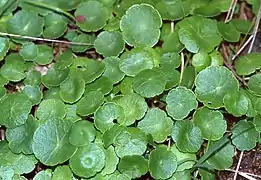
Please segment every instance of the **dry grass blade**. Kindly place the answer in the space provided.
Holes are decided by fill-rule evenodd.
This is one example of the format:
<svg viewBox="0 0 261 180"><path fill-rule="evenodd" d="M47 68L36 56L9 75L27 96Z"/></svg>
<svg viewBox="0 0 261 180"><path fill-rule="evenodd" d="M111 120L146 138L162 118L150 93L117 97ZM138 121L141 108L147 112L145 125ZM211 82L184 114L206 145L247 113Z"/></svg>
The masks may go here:
<svg viewBox="0 0 261 180"><path fill-rule="evenodd" d="M233 16L237 2L237 0L232 0L227 14L225 21L225 23L229 22L233 17Z"/></svg>
<svg viewBox="0 0 261 180"><path fill-rule="evenodd" d="M241 164L244 152L243 150L240 154L240 155L237 166L235 172L233 180L236 180L237 179L238 171L239 173L240 164Z"/></svg>

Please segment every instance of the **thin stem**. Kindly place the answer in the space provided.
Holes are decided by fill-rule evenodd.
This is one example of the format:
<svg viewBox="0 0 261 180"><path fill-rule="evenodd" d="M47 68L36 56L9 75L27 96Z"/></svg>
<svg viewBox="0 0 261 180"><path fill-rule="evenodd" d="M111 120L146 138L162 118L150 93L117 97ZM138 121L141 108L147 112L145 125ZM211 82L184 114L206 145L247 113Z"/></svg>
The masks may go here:
<svg viewBox="0 0 261 180"><path fill-rule="evenodd" d="M37 41L35 40L42 41L57 43L61 43L66 44L76 45L89 46L93 44L83 43L77 42L73 42L58 40L49 39L41 38L33 37L29 36L25 36L21 35L13 34L8 33L0 32L0 36L6 36L15 38L26 39L32 40Z"/></svg>
<svg viewBox="0 0 261 180"><path fill-rule="evenodd" d="M240 154L239 160L236 168L233 180L236 180L237 179L237 175L239 171L239 170L242 160L244 152L243 150Z"/></svg>
<svg viewBox="0 0 261 180"><path fill-rule="evenodd" d="M181 71L180 76L179 85L181 84L183 77L185 64L184 60L185 62L184 58L184 54L185 53L181 52Z"/></svg>

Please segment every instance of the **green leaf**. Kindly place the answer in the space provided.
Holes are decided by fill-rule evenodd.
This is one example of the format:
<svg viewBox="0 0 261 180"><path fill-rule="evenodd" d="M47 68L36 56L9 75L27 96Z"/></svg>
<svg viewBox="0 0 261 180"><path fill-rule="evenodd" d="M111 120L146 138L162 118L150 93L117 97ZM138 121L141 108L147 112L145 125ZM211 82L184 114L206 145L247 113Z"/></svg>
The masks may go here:
<svg viewBox="0 0 261 180"><path fill-rule="evenodd" d="M72 45L70 46L73 52L85 52L85 51L90 49L93 48L93 44L95 40L95 36L87 34L81 34L79 35L74 37L71 41L77 43L82 43L91 44L89 45Z"/></svg>
<svg viewBox="0 0 261 180"><path fill-rule="evenodd" d="M148 50L140 48L133 48L131 51L123 53L120 59L119 67L121 71L125 73L127 75L132 77L136 75L143 70L147 69L151 69L154 67L153 56Z"/></svg>
<svg viewBox="0 0 261 180"><path fill-rule="evenodd" d="M43 31L44 21L37 13L21 10L14 14L14 16L10 19L8 20L7 27L7 32L13 34L27 36L37 37L41 35Z"/></svg>
<svg viewBox="0 0 261 180"><path fill-rule="evenodd" d="M122 157L130 155L141 155L146 151L147 145L147 138L146 134L139 129L134 127L130 127L120 132L118 136L115 139L115 144L114 142L115 150L115 151L118 157L122 158Z"/></svg>
<svg viewBox="0 0 261 180"><path fill-rule="evenodd" d="M120 82L124 77L126 75L119 69L119 65L120 59L116 57L108 57L103 60L103 61L105 65L105 70L103 76L105 76L109 78L113 84Z"/></svg>
<svg viewBox="0 0 261 180"><path fill-rule="evenodd" d="M196 87L195 92L196 95L199 101L203 102L205 106L212 108L218 108L223 107L223 99L227 92L231 92L232 93L238 90L239 86L238 82L233 75L231 71L224 67L213 66L205 69L200 72L197 76L195 82Z"/></svg>
<svg viewBox="0 0 261 180"><path fill-rule="evenodd" d="M111 16L106 25L103 29L106 31L116 31L120 29L120 21L119 17L115 16Z"/></svg>
<svg viewBox="0 0 261 180"><path fill-rule="evenodd" d="M197 152L200 148L203 142L203 138L201 134L201 132L199 128L193 124L193 122L186 120L182 121L176 121L172 130L172 135L171 133L172 138L176 143L177 148L181 151L184 152L193 153Z"/></svg>
<svg viewBox="0 0 261 180"><path fill-rule="evenodd" d="M192 58L192 64L198 72L202 70L211 65L211 59L208 53L203 52L199 52L199 53L194 54Z"/></svg>
<svg viewBox="0 0 261 180"><path fill-rule="evenodd" d="M103 143L105 148L108 148L110 145L115 144L116 140L117 137L124 131L126 131L126 127L125 126L121 126L117 124L114 125L114 126L109 129L104 133L102 139L103 137Z"/></svg>
<svg viewBox="0 0 261 180"><path fill-rule="evenodd" d="M53 99L57 100L61 100L60 93L59 95L60 89L61 88L55 87L54 88L48 89L44 94L44 100Z"/></svg>
<svg viewBox="0 0 261 180"><path fill-rule="evenodd" d="M223 170L231 167L233 163L233 157L235 152L234 147L231 143L227 143L227 144L213 154L206 162L212 166L216 169L219 170ZM211 148L211 144L210 147L208 148ZM213 143L215 143L214 141Z"/></svg>
<svg viewBox="0 0 261 180"><path fill-rule="evenodd" d="M51 166L53 166L62 163L66 161L73 155L76 150L76 147L70 144L68 138L69 131L72 125L72 122L64 120L60 118L54 118L47 121L36 129L36 130L33 137L33 144L32 146L34 154L39 161L46 165Z"/></svg>
<svg viewBox="0 0 261 180"><path fill-rule="evenodd" d="M256 129L260 134L261 130L261 115L256 115L253 120L253 123Z"/></svg>
<svg viewBox="0 0 261 180"><path fill-rule="evenodd" d="M0 178L3 180L12 180L14 175L14 171L11 166L8 165L8 166L1 165L0 168Z"/></svg>
<svg viewBox="0 0 261 180"><path fill-rule="evenodd" d="M172 70L179 67L181 63L181 58L179 54L177 53L170 52L162 54L161 58L160 59L160 67L164 69L170 69Z"/></svg>
<svg viewBox="0 0 261 180"><path fill-rule="evenodd" d="M181 87L181 86L171 90L168 94L166 98L167 107L166 108L169 115L176 120L181 120L188 116L188 115L192 110L197 108L198 104L195 96L193 92L190 90L184 87Z"/></svg>
<svg viewBox="0 0 261 180"><path fill-rule="evenodd" d="M170 178L177 168L177 158L174 153L165 146L159 146L154 150L152 151L149 157L149 170L152 177L156 179L165 179Z"/></svg>
<svg viewBox="0 0 261 180"><path fill-rule="evenodd" d="M41 81L41 74L40 72L35 70L32 70L26 73L26 77L23 82L25 85L38 86L40 85Z"/></svg>
<svg viewBox="0 0 261 180"><path fill-rule="evenodd" d="M225 109L231 114L233 114L233 116L239 117L246 114L249 108L249 99L246 94L242 91L237 91L235 92L229 92L225 95L223 100L224 102Z"/></svg>
<svg viewBox="0 0 261 180"><path fill-rule="evenodd" d="M97 52L103 55L104 57L117 56L123 51L125 47L125 43L122 36L120 32L114 31L113 32L103 31L97 37L97 38L94 43L94 46Z"/></svg>
<svg viewBox="0 0 261 180"><path fill-rule="evenodd" d="M45 169L47 170L43 170L39 172L34 176L33 180L51 180L52 172L52 170L50 169Z"/></svg>
<svg viewBox="0 0 261 180"><path fill-rule="evenodd" d="M132 124L137 120L141 119L145 114L147 110L147 105L144 98L134 93L130 94L127 94L122 97L115 102L122 107L124 111L125 118L124 119L120 119L119 118L118 123L123 125L128 126Z"/></svg>
<svg viewBox="0 0 261 180"><path fill-rule="evenodd" d="M144 175L148 172L148 164L147 160L143 157L138 155L134 155L132 156L125 156L122 158L121 159L119 165L118 164L118 169L121 173L126 175L132 179L138 178Z"/></svg>
<svg viewBox="0 0 261 180"><path fill-rule="evenodd" d="M195 125L199 127L201 131L203 138L204 138L208 140L217 140L221 138L224 134L226 132L227 126L226 122L221 112L216 110L211 110L205 107L197 109L193 116L194 121Z"/></svg>
<svg viewBox="0 0 261 180"><path fill-rule="evenodd" d="M123 34L124 39L127 44L131 46L140 47L142 47L147 46L152 47L158 42L160 35L160 29L159 29L162 25L162 21L159 12L152 6L148 4L136 4L132 6L126 11L126 13L122 18L120 22L120 28Z"/></svg>
<svg viewBox="0 0 261 180"><path fill-rule="evenodd" d="M95 175L96 173L101 171L105 165L105 155L104 151L101 147L94 143L90 143L89 145L78 148L78 149L75 154L71 157L69 163L72 170L75 174L81 177L88 178Z"/></svg>
<svg viewBox="0 0 261 180"><path fill-rule="evenodd" d="M0 37L0 61L3 60L9 50L9 39L5 37Z"/></svg>
<svg viewBox="0 0 261 180"><path fill-rule="evenodd" d="M221 42L221 38L218 34L217 24L215 21L199 16L192 16L182 20L179 24L180 29L179 27L178 33L180 41L184 44L187 50L193 53L196 53L200 51L209 52L213 51L216 46Z"/></svg>
<svg viewBox="0 0 261 180"><path fill-rule="evenodd" d="M11 13L17 8L18 2L14 0L1 0L0 3L0 10L1 8L0 13L1 18L3 15L7 15Z"/></svg>
<svg viewBox="0 0 261 180"><path fill-rule="evenodd" d="M248 54L241 56L236 60L235 64L235 68L238 75L249 75L253 73L257 70L261 69L261 61L260 63L261 54L259 53L251 53L249 54Z"/></svg>
<svg viewBox="0 0 261 180"><path fill-rule="evenodd" d="M65 32L67 28L67 21L64 16L61 15L57 13L53 12L45 16L44 17L45 27L43 32L43 36L44 38L55 39L61 37Z"/></svg>
<svg viewBox="0 0 261 180"><path fill-rule="evenodd" d="M5 62L1 68L0 71L1 75L8 80L11 81L17 82L20 81L25 78L26 74L25 76L26 67L24 61L20 55L16 53L11 53L13 54L9 54L5 59Z"/></svg>
<svg viewBox="0 0 261 180"><path fill-rule="evenodd" d="M199 173L202 180L215 180L215 176L216 176L214 171L213 171L206 169L201 168L200 170L199 168Z"/></svg>
<svg viewBox="0 0 261 180"><path fill-rule="evenodd" d="M187 66L184 70L182 78L180 85L181 86L183 86L189 89L192 89L194 85L195 78L197 74L195 68L192 66Z"/></svg>
<svg viewBox="0 0 261 180"><path fill-rule="evenodd" d="M90 144L90 142L94 141L96 135L96 131L92 123L86 120L82 120L75 122L72 126L69 132L69 140L70 144L71 144L78 147L83 146Z"/></svg>
<svg viewBox="0 0 261 180"><path fill-rule="evenodd" d="M104 95L99 91L92 91L87 93L76 103L77 107L77 110L76 108L77 114L78 114L82 116L86 116L92 114L103 104L104 100Z"/></svg>
<svg viewBox="0 0 261 180"><path fill-rule="evenodd" d="M219 33L226 41L231 42L238 42L241 36L240 37L240 32L236 30L236 29L233 24L230 23L218 22L218 29Z"/></svg>
<svg viewBox="0 0 261 180"><path fill-rule="evenodd" d="M251 21L243 19L232 19L230 22L236 29L238 31L241 33L245 34L249 34L250 33L253 26L253 23Z"/></svg>
<svg viewBox="0 0 261 180"><path fill-rule="evenodd" d="M42 76L42 81L43 85L49 88L51 87L58 86L63 82L64 82L69 75L69 69L67 68L61 70L55 67L57 66L53 65L48 71L47 74Z"/></svg>
<svg viewBox="0 0 261 180"><path fill-rule="evenodd" d="M31 42L28 42L23 44L21 49L19 53L20 53L20 54L26 62L27 61L35 61L38 56L39 52L38 53L38 48L35 44Z"/></svg>
<svg viewBox="0 0 261 180"><path fill-rule="evenodd" d="M113 146L109 146L106 150L105 153L106 157L105 158L106 162L105 160L105 166L101 173L103 175L112 174L117 168L118 162L119 164L119 159L116 154Z"/></svg>
<svg viewBox="0 0 261 180"><path fill-rule="evenodd" d="M109 11L102 3L98 1L90 0L79 5L74 13L76 18L80 19L81 17L81 20L76 21L77 25L81 28L81 30L88 32L93 31L97 31L105 26L107 21L108 20L110 16L110 12Z"/></svg>
<svg viewBox="0 0 261 180"><path fill-rule="evenodd" d="M191 180L191 174L189 170L184 170L186 171L177 171L173 174L171 178L167 179L170 180Z"/></svg>
<svg viewBox="0 0 261 180"><path fill-rule="evenodd" d="M178 31L173 31L175 32L172 32L166 36L163 40L162 48L162 52L166 53L169 52L178 52L178 53L182 51L184 49L184 45L180 42L178 34Z"/></svg>
<svg viewBox="0 0 261 180"><path fill-rule="evenodd" d="M52 180L72 180L73 176L72 172L71 171L69 166L65 165L61 166L57 166L54 171L52 175Z"/></svg>
<svg viewBox="0 0 261 180"><path fill-rule="evenodd" d="M29 116L25 124L17 127L15 128L8 128L6 131L6 139L7 139L9 143L9 147L11 150L13 152L17 154L21 153L21 152L25 154L31 154L33 153L32 149L33 135L39 123L31 116Z"/></svg>
<svg viewBox="0 0 261 180"><path fill-rule="evenodd" d="M229 0L212 0L210 3L215 7L219 9L223 12L227 12L230 6L231 1Z"/></svg>
<svg viewBox="0 0 261 180"><path fill-rule="evenodd" d="M243 150L247 150L247 151L252 149L255 147L259 137L259 133L255 128L254 124L245 120L242 120L237 123L237 124L233 126L232 131L232 143L236 146L238 150L243 151Z"/></svg>
<svg viewBox="0 0 261 180"><path fill-rule="evenodd" d="M53 49L50 47L44 44L42 45L37 45L38 51L38 55L35 60L36 63L40 65L46 65L52 62L53 58L54 58L53 53Z"/></svg>
<svg viewBox="0 0 261 180"><path fill-rule="evenodd" d="M74 76L75 75L71 75L64 81L60 84L60 95L62 100L67 103L74 103L78 101L82 96L84 94L85 88L85 80L84 82L83 78Z"/></svg>
<svg viewBox="0 0 261 180"><path fill-rule="evenodd" d="M175 0L169 1L163 0L161 0L157 2L156 7L159 12L160 13L163 20L170 20L174 21L175 20L179 20L185 17L190 14L191 9L191 5L189 1Z"/></svg>
<svg viewBox="0 0 261 180"><path fill-rule="evenodd" d="M225 61L222 55L219 51L214 50L213 52L209 54L209 55L211 59L211 66L222 66L224 61Z"/></svg>
<svg viewBox="0 0 261 180"><path fill-rule="evenodd" d="M153 108L151 109L150 109L142 120L138 122L138 126L137 127L147 134L151 134L153 138L153 140L157 142L157 143L161 143L165 141L169 135L171 135L172 128L173 124L173 121L168 117L167 116L165 112L157 108Z"/></svg>
<svg viewBox="0 0 261 180"><path fill-rule="evenodd" d="M32 107L32 105L29 99L26 95L19 93L12 93L14 94L9 94L0 100L1 117L0 122L1 125L5 125L8 128L14 128L22 125L25 124Z"/></svg>
<svg viewBox="0 0 261 180"><path fill-rule="evenodd" d="M71 104L66 104L66 115L64 119L67 120L71 120L69 121L75 122L79 120L81 120L81 119L76 113L76 108L77 108L76 104L70 105Z"/></svg>
<svg viewBox="0 0 261 180"><path fill-rule="evenodd" d="M107 102L109 103L106 103L102 106L98 108L94 115L94 121L95 127L103 133L110 128L115 124L115 120L125 118L123 108L115 103L111 102Z"/></svg>
<svg viewBox="0 0 261 180"><path fill-rule="evenodd" d="M7 91L8 90L4 87L0 87L0 100L6 95Z"/></svg>
<svg viewBox="0 0 261 180"><path fill-rule="evenodd" d="M133 82L134 78L130 77L126 77L121 81L120 86L120 90L122 94L130 94L134 92L133 89Z"/></svg>
<svg viewBox="0 0 261 180"><path fill-rule="evenodd" d="M102 76L98 78L98 79L91 83L86 85L85 88L85 93L88 93L92 91L99 91L103 93L105 95L109 94L112 90L113 89L113 85L109 78L105 77L106 76Z"/></svg>
<svg viewBox="0 0 261 180"><path fill-rule="evenodd" d="M32 103L32 105L36 105L40 103L40 102L43 97L43 95L39 87L28 85L26 85L23 90L22 93L23 93L28 96L28 97Z"/></svg>
<svg viewBox="0 0 261 180"><path fill-rule="evenodd" d="M195 154L188 153L184 153L179 150L174 144L170 149L175 155L177 159L176 162L177 162L177 166L178 166L176 171L183 171L187 169L191 169L195 163L197 158Z"/></svg>
<svg viewBox="0 0 261 180"><path fill-rule="evenodd" d="M249 80L248 82L248 86L249 90L253 92L255 94L259 96L261 95L261 84L260 86L261 79L261 75L259 74L254 74L256 75L252 75Z"/></svg>
<svg viewBox="0 0 261 180"><path fill-rule="evenodd" d="M146 98L153 97L159 95L164 91L166 84L165 77L161 71L157 68L153 68L155 69L150 69L144 70L139 73L134 77L133 84L133 88L135 92Z"/></svg>
<svg viewBox="0 0 261 180"><path fill-rule="evenodd" d="M53 118L64 118L65 116L66 111L65 110L65 105L62 101L54 99L46 99L48 100L44 100L40 103L39 107L36 112L36 115L39 120L46 121Z"/></svg>
<svg viewBox="0 0 261 180"><path fill-rule="evenodd" d="M63 70L69 67L73 64L74 59L73 58L73 54L71 50L67 50L67 51L61 53L61 52L59 53L57 58L56 59L55 64L55 68L58 69Z"/></svg>
<svg viewBox="0 0 261 180"><path fill-rule="evenodd" d="M100 77L105 70L105 66L103 62L83 57L79 57L74 60L74 63L71 68L71 73L80 76L78 77L83 77L85 83L90 83L92 82L99 77Z"/></svg>

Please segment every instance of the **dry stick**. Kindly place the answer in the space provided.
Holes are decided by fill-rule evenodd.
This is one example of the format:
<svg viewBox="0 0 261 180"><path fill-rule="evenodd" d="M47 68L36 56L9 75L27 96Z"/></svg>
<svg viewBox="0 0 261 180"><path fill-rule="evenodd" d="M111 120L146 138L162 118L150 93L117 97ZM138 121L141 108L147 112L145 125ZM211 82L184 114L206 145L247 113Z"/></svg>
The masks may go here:
<svg viewBox="0 0 261 180"><path fill-rule="evenodd" d="M83 43L77 42L73 42L58 40L49 39L41 38L33 37L29 36L25 36L21 35L13 34L8 33L0 32L0 36L5 36L17 38L24 39L28 39L36 41L36 40L41 41L51 42L58 43L69 44L73 45L77 45L88 46L93 44Z"/></svg>
<svg viewBox="0 0 261 180"><path fill-rule="evenodd" d="M247 176L251 176L253 179L253 177L256 178L261 178L261 176L259 175L257 175L245 172L238 171L238 174L243 175L241 174L245 174L242 176L246 175ZM235 174L236 171L232 169L225 169L225 171L234 172Z"/></svg>
<svg viewBox="0 0 261 180"><path fill-rule="evenodd" d="M233 180L236 180L238 172L239 172L240 164L241 164L244 152L243 150L240 154L239 160L236 168Z"/></svg>
<svg viewBox="0 0 261 180"><path fill-rule="evenodd" d="M261 6L260 4L259 8L255 23L253 31L253 38L250 45L248 52L249 54L251 52L255 41L258 30L261 17ZM260 1L261 3L261 0Z"/></svg>
<svg viewBox="0 0 261 180"><path fill-rule="evenodd" d="M227 15L225 19L225 23L229 22L232 18L233 16L234 11L237 3L237 0L232 0L228 11Z"/></svg>
<svg viewBox="0 0 261 180"><path fill-rule="evenodd" d="M251 35L248 39L240 48L232 58L232 61L236 59L245 48L253 38L253 35Z"/></svg>
<svg viewBox="0 0 261 180"><path fill-rule="evenodd" d="M179 86L181 83L183 78L184 68L185 68L184 65L185 67L184 63L185 59L184 58L184 54L185 53L181 52L181 71L180 75Z"/></svg>

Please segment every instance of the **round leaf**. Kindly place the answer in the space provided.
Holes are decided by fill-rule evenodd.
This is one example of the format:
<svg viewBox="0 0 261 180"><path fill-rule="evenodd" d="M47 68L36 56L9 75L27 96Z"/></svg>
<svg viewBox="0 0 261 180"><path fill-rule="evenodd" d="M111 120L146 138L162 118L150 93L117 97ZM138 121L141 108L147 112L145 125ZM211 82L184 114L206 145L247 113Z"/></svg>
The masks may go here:
<svg viewBox="0 0 261 180"><path fill-rule="evenodd" d="M205 107L197 109L197 110L194 114L194 121L195 125L199 127L201 131L203 137L208 140L217 140L221 138L224 134L226 132L227 126L226 122L223 117L222 113L216 110L211 110Z"/></svg>
<svg viewBox="0 0 261 180"><path fill-rule="evenodd" d="M261 61L260 63L261 54L259 53L249 53L251 54L244 55L239 57L236 62L235 64L235 68L238 75L249 75L255 72L256 70L261 69Z"/></svg>
<svg viewBox="0 0 261 180"><path fill-rule="evenodd" d="M205 106L207 106L211 108L218 108L223 107L223 99L227 92L231 92L232 93L238 90L238 82L233 75L232 72L227 69L228 68L222 67L213 66L205 69L200 72L197 76L195 82L196 87L195 92L196 95L199 100L199 101L203 102Z"/></svg>
<svg viewBox="0 0 261 180"><path fill-rule="evenodd" d="M82 43L91 44L89 45L73 45L69 46L71 47L73 52L84 52L89 49L93 48L93 44L95 40L95 36L94 36L87 34L81 34L79 35L74 37L71 41L77 43Z"/></svg>
<svg viewBox="0 0 261 180"><path fill-rule="evenodd" d="M255 94L260 96L261 94L261 74L254 74L256 75L251 76L248 82L248 86L249 90L250 90L255 93Z"/></svg>
<svg viewBox="0 0 261 180"><path fill-rule="evenodd" d="M87 93L86 93L83 98L82 98L76 103L77 107L76 111L78 112L76 113L82 116L86 116L92 114L103 104L104 100L104 95L99 91L92 91Z"/></svg>
<svg viewBox="0 0 261 180"><path fill-rule="evenodd" d="M177 168L177 158L174 153L170 150L168 150L166 146L159 146L154 150L152 151L149 157L149 168L151 176L156 179L165 179L170 178Z"/></svg>
<svg viewBox="0 0 261 180"><path fill-rule="evenodd" d="M199 53L193 55L192 61L192 65L194 66L197 71L200 71L211 65L211 59L209 55L207 53L203 52L199 52Z"/></svg>
<svg viewBox="0 0 261 180"><path fill-rule="evenodd" d="M80 77L78 77L71 75L62 83L61 82L60 89L60 95L62 100L67 103L74 103L78 101L82 96L84 92L85 88L85 81Z"/></svg>
<svg viewBox="0 0 261 180"><path fill-rule="evenodd" d="M109 10L100 2L98 1L90 0L79 5L74 13L76 17L76 19L80 17L81 17L81 20L79 20L76 22L79 27L84 31L90 32L91 31L96 31L100 29L105 26L110 14Z"/></svg>
<svg viewBox="0 0 261 180"><path fill-rule="evenodd" d="M105 71L103 75L104 76L108 77L111 81L113 84L117 83L123 79L124 77L124 73L119 69L119 65L120 59L116 57L108 57L103 60L103 61L105 65Z"/></svg>
<svg viewBox="0 0 261 180"><path fill-rule="evenodd" d="M261 115L256 115L253 120L253 124L254 124L257 131L260 132L261 132Z"/></svg>
<svg viewBox="0 0 261 180"><path fill-rule="evenodd" d="M3 60L7 53L9 49L9 39L4 37L0 37L0 61Z"/></svg>
<svg viewBox="0 0 261 180"><path fill-rule="evenodd" d="M158 143L164 142L169 135L171 134L173 123L173 121L168 117L167 116L165 112L157 108L153 108L148 111L144 118L140 121L139 122L137 127L139 128L144 132L152 135L154 141L155 141Z"/></svg>
<svg viewBox="0 0 261 180"><path fill-rule="evenodd" d="M209 52L213 51L216 46L221 42L221 37L218 35L217 24L215 21L199 16L192 16L187 18L186 18L179 23L179 28L180 26L178 33L180 41L184 44L187 50L193 53L196 53L200 51Z"/></svg>
<svg viewBox="0 0 261 180"><path fill-rule="evenodd" d="M198 104L195 96L193 92L190 90L184 87L181 87L181 86L171 90L168 94L166 98L167 107L166 108L169 115L176 120L181 120L185 118L192 110L197 108Z"/></svg>
<svg viewBox="0 0 261 180"><path fill-rule="evenodd" d="M238 32L234 26L232 25L234 24L229 23L227 24L223 22L218 22L218 30L220 34L226 41L231 42L238 42L240 38L240 32Z"/></svg>
<svg viewBox="0 0 261 180"><path fill-rule="evenodd" d="M200 148L203 142L203 137L202 137L200 129L196 126L190 121L186 120L182 121L177 121L174 126L172 130L172 135L171 135L173 139L176 143L177 148L181 151L184 152L193 153L197 152Z"/></svg>
<svg viewBox="0 0 261 180"><path fill-rule="evenodd" d="M147 105L144 98L136 94L132 93L133 94L128 94L122 97L115 102L122 107L124 111L125 118L124 119L120 119L119 118L118 123L128 126L132 124L137 120L141 119L145 114L147 110Z"/></svg>
<svg viewBox="0 0 261 180"><path fill-rule="evenodd" d="M90 142L94 141L96 135L96 131L93 125L93 124L86 120L80 120L82 121L78 121L73 124L69 132L69 141L72 145L77 146L82 146L90 144Z"/></svg>
<svg viewBox="0 0 261 180"><path fill-rule="evenodd" d="M255 128L254 124L245 120L240 120L234 127L233 125L232 134L232 142L237 148L238 149L242 151L247 150L247 151L252 149L255 147L259 137L259 133Z"/></svg>
<svg viewBox="0 0 261 180"><path fill-rule="evenodd" d="M142 96L146 98L153 97L161 94L165 89L166 83L164 74L158 69L156 68L154 69L150 69L144 70L139 73L134 77L133 86L134 91Z"/></svg>
<svg viewBox="0 0 261 180"><path fill-rule="evenodd" d="M2 98L0 101L1 116L0 123L2 125L4 125L8 128L14 128L22 125L25 124L32 107L32 104L28 97L26 95L19 93L15 93L13 94L9 94Z"/></svg>
<svg viewBox="0 0 261 180"><path fill-rule="evenodd" d="M31 42L27 42L29 43L24 43L19 53L20 53L20 54L26 62L27 61L35 61L35 60L37 57L39 53L38 50L37 46L33 43Z"/></svg>
<svg viewBox="0 0 261 180"><path fill-rule="evenodd" d="M54 99L46 99L48 100L43 100L40 104L38 110L37 108L36 114L37 118L43 121L45 121L54 118L64 118L65 116L66 111L65 110L65 105L62 101Z"/></svg>
<svg viewBox="0 0 261 180"><path fill-rule="evenodd" d="M54 58L53 53L53 49L50 47L44 44L42 45L37 45L38 51L38 55L35 60L36 63L40 65L46 65L52 62L53 58Z"/></svg>
<svg viewBox="0 0 261 180"><path fill-rule="evenodd" d="M73 175L69 167L70 166L64 165L62 166L60 166L56 167L52 175L52 180L71 180L73 177Z"/></svg>
<svg viewBox="0 0 261 180"><path fill-rule="evenodd" d="M114 147L112 146L110 146L106 149L105 154L106 156L105 161L106 159L105 164L105 166L101 173L104 175L111 174L117 169L117 166L119 162L119 159L116 154L114 150Z"/></svg>
<svg viewBox="0 0 261 180"><path fill-rule="evenodd" d="M32 146L34 154L40 161L41 162L46 165L53 166L62 163L66 161L73 155L76 150L76 147L70 144L68 140L68 133L72 124L70 121L66 121L62 119L58 118L54 118L47 121L45 123L38 127L34 134L33 139L33 144Z"/></svg>
<svg viewBox="0 0 261 180"><path fill-rule="evenodd" d="M119 119L124 118L124 112L122 107L116 104L116 103L109 102L107 103L106 103L96 111L94 115L94 119L95 127L103 133L114 125L115 120Z"/></svg>
<svg viewBox="0 0 261 180"><path fill-rule="evenodd" d="M113 32L103 31L97 37L97 38L94 43L94 46L97 52L101 54L106 57L114 56L118 56L124 49L125 45L125 43L121 34L120 32L114 31Z"/></svg>
<svg viewBox="0 0 261 180"><path fill-rule="evenodd" d="M131 46L140 47L148 46L152 47L158 42L160 35L160 29L159 29L162 25L162 21L159 12L152 6L148 4L136 4L132 6L126 11L126 13L122 18L120 22L120 28L123 34L126 43Z"/></svg>
<svg viewBox="0 0 261 180"><path fill-rule="evenodd" d="M69 73L69 69L67 68L66 68L62 70L58 69L55 65L51 67L48 71L46 75L42 76L42 82L44 85L45 86L50 88L51 87L58 86L68 77Z"/></svg>
<svg viewBox="0 0 261 180"><path fill-rule="evenodd" d="M91 83L86 85L85 88L85 93L87 93L93 91L99 91L103 93L105 95L109 94L112 90L113 89L113 85L111 81L106 77L104 76L102 76L96 80L95 81Z"/></svg>
<svg viewBox="0 0 261 180"><path fill-rule="evenodd" d="M39 87L32 86L30 85L26 85L23 90L22 93L23 93L28 96L28 97L32 103L32 105L36 105L40 103L40 102L43 97L43 95Z"/></svg>
<svg viewBox="0 0 261 180"><path fill-rule="evenodd" d="M118 166L118 168L121 173L126 175L132 179L135 179L140 177L148 172L148 164L147 160L144 159L144 157L138 155L135 155L131 156L124 156L123 159L122 157Z"/></svg>
<svg viewBox="0 0 261 180"><path fill-rule="evenodd" d="M71 157L69 163L72 170L75 174L81 177L88 178L95 175L96 173L101 171L105 165L105 155L104 151L101 147L94 143L91 143L87 146L79 147L75 154Z"/></svg>

